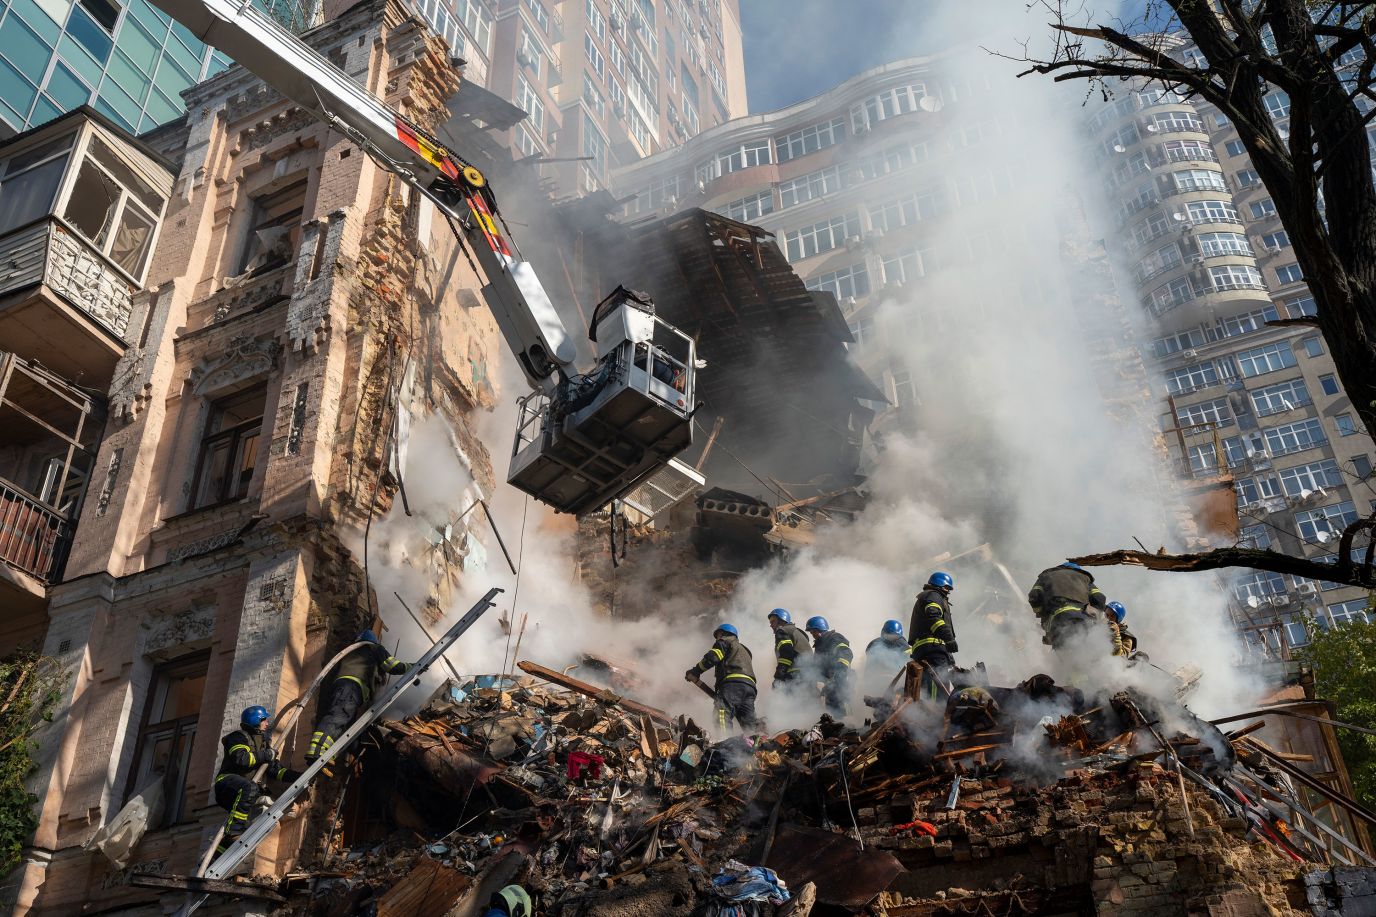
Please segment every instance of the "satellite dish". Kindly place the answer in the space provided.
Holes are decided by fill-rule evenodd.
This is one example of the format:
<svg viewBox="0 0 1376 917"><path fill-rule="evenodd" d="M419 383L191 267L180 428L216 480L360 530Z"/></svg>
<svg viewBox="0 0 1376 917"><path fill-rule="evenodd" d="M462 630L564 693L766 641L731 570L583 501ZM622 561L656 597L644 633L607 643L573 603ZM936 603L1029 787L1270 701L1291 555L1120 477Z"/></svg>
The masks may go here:
<svg viewBox="0 0 1376 917"><path fill-rule="evenodd" d="M1172 212L1172 218L1177 221L1183 222L1187 219L1184 213L1180 212Z"/></svg>
<svg viewBox="0 0 1376 917"><path fill-rule="evenodd" d="M1116 144L1112 147L1115 153L1124 153L1127 149L1121 144Z"/></svg>
<svg viewBox="0 0 1376 917"><path fill-rule="evenodd" d="M932 96L924 96L918 101L918 106L923 110L929 112L937 112L943 109L943 103L938 99Z"/></svg>
<svg viewBox="0 0 1376 917"><path fill-rule="evenodd" d="M1325 543L1332 539L1332 534L1326 530L1324 531L1320 531L1316 533L1316 539L1321 543Z"/></svg>
<svg viewBox="0 0 1376 917"><path fill-rule="evenodd" d="M1257 597L1253 595L1249 595L1247 600L1247 604L1252 608L1256 608L1260 605L1260 601Z"/></svg>

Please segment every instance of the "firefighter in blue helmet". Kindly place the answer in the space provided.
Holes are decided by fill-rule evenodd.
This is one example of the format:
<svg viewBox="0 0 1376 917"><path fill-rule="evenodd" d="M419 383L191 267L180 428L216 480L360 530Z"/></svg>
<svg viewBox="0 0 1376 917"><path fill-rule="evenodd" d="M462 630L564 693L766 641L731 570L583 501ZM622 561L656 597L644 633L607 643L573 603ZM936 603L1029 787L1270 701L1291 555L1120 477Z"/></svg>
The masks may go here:
<svg viewBox="0 0 1376 917"><path fill-rule="evenodd" d="M714 643L697 665L685 672L685 680L697 683L705 672L715 669L714 714L718 727L723 730L729 729L733 721L745 729L751 729L756 724L755 705L757 690L750 651L740 642L737 627L723 622L714 631Z"/></svg>
<svg viewBox="0 0 1376 917"><path fill-rule="evenodd" d="M253 779L254 772L262 765L267 764L265 777L289 785L301 776L299 772L278 762L266 726L272 715L264 706L254 705L243 710L239 727L222 737L223 757L213 785L214 802L229 813L216 855L223 853L245 830L256 809L264 808L272 802L265 789Z"/></svg>
<svg viewBox="0 0 1376 917"><path fill-rule="evenodd" d="M877 695L885 691L908 660L909 645L904 636L902 622L890 619L883 624L880 636L870 641L865 648L865 666L863 680L865 695Z"/></svg>
<svg viewBox="0 0 1376 917"><path fill-rule="evenodd" d="M793 623L791 615L785 608L775 608L769 614L767 620L774 634L776 662L772 683L774 688L794 686L804 680L801 670L807 663L812 651L808 636Z"/></svg>
<svg viewBox="0 0 1376 917"><path fill-rule="evenodd" d="M823 694L826 711L834 717L840 718L846 714L852 666L854 655L845 636L832 629L826 618L821 616L812 616L804 627L813 640L813 649L817 656L818 673L824 682Z"/></svg>
<svg viewBox="0 0 1376 917"><path fill-rule="evenodd" d="M519 885L509 885L494 894L490 900L488 910L483 912L482 917L533 917L534 913L532 900L527 892Z"/></svg>
<svg viewBox="0 0 1376 917"><path fill-rule="evenodd" d="M340 661L331 682L305 756L307 763L312 762L329 750L338 736L343 733L372 698L376 690L384 684L388 675L404 675L413 668L413 664L400 661L385 650L372 630L363 630L354 642L366 644L353 650Z"/></svg>
<svg viewBox="0 0 1376 917"><path fill-rule="evenodd" d="M922 591L917 596L912 610L909 630L912 659L923 669L919 697L935 700L938 695L938 682L936 676L943 676L954 667L954 655L958 650L951 608L950 596L954 588L954 579L947 573L938 571L931 574Z"/></svg>
<svg viewBox="0 0 1376 917"><path fill-rule="evenodd" d="M1127 610L1121 602L1111 601L1107 606L1106 621L1109 627L1114 656L1125 657L1130 659L1138 654L1138 642L1125 623Z"/></svg>
<svg viewBox="0 0 1376 917"><path fill-rule="evenodd" d="M1075 562L1068 561L1042 571L1028 595L1028 601L1041 621L1045 634L1044 642L1058 649L1063 648L1073 636L1089 632L1107 603L1105 596L1096 586L1092 575Z"/></svg>

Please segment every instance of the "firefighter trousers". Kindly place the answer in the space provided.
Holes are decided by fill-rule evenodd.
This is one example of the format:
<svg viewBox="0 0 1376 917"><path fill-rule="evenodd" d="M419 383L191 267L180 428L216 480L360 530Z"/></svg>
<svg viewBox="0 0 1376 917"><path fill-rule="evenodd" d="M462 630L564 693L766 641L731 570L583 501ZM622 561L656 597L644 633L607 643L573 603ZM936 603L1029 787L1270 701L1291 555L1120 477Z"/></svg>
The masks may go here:
<svg viewBox="0 0 1376 917"><path fill-rule="evenodd" d="M355 681L340 679L334 683L318 720L307 751L306 760L313 761L329 750L336 738L352 724L363 705L363 690Z"/></svg>
<svg viewBox="0 0 1376 917"><path fill-rule="evenodd" d="M247 827L256 803L263 794L260 786L248 777L235 774L222 774L216 778L213 789L216 804L227 810L228 814L222 838L216 850L217 855L224 852L243 832Z"/></svg>
<svg viewBox="0 0 1376 917"><path fill-rule="evenodd" d="M755 705L758 690L754 684L741 679L727 681L716 690L714 705L714 715L719 728L726 731L734 722L744 729L750 729L756 724Z"/></svg>
<svg viewBox="0 0 1376 917"><path fill-rule="evenodd" d="M954 666L954 661L951 655L943 650L939 650L915 656L913 661L918 663L922 668L918 699L934 701L944 699L947 693L932 673L944 680L948 679L951 670Z"/></svg>

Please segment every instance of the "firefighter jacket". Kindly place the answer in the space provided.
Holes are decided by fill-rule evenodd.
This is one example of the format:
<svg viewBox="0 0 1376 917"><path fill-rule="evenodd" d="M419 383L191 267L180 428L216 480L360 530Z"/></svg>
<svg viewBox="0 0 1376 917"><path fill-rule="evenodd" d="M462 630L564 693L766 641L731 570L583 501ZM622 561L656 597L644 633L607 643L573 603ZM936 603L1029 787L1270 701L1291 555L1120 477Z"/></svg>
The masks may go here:
<svg viewBox="0 0 1376 917"><path fill-rule="evenodd" d="M715 668L715 689L719 692L730 680L755 685L751 653L737 638L728 634L717 639L699 663L689 671L699 676Z"/></svg>
<svg viewBox="0 0 1376 917"><path fill-rule="evenodd" d="M1108 623L1111 632L1114 656L1129 657L1137 650L1137 639L1124 624L1115 622L1110 619Z"/></svg>
<svg viewBox="0 0 1376 917"><path fill-rule="evenodd" d="M909 650L908 644L903 636L896 634L883 634L871 641L866 647L866 657L872 656L877 653L889 654L894 656L907 654Z"/></svg>
<svg viewBox="0 0 1376 917"><path fill-rule="evenodd" d="M850 670L854 656L846 638L834 629L819 635L815 641L813 647L819 658L821 676L828 681L844 676Z"/></svg>
<svg viewBox="0 0 1376 917"><path fill-rule="evenodd" d="M271 763L264 775L269 778L281 780L293 771L277 762L266 733L256 730L237 729L225 735L222 739L224 754L216 779L230 775L251 777L256 768L266 762Z"/></svg>
<svg viewBox="0 0 1376 917"><path fill-rule="evenodd" d="M1088 572L1064 566L1058 566L1042 571L1028 596L1028 601L1047 627L1058 614L1071 611L1084 612L1090 605L1099 610L1105 608L1108 602L1103 593L1095 586L1093 578Z"/></svg>
<svg viewBox="0 0 1376 917"><path fill-rule="evenodd" d="M390 654L380 644L370 644L350 652L338 665L334 683L342 681L352 681L358 684L362 690L364 704L368 703L375 689L385 681L385 675L401 675L411 670L412 664L403 662Z"/></svg>
<svg viewBox="0 0 1376 917"><path fill-rule="evenodd" d="M775 641L776 667L773 678L780 681L786 681L793 678L807 655L811 654L812 650L808 635L793 624L781 624L774 632Z"/></svg>
<svg viewBox="0 0 1376 917"><path fill-rule="evenodd" d="M958 649L949 599L945 593L937 589L926 589L917 596L912 612L908 631L911 641L911 651L915 659L938 650L953 655Z"/></svg>

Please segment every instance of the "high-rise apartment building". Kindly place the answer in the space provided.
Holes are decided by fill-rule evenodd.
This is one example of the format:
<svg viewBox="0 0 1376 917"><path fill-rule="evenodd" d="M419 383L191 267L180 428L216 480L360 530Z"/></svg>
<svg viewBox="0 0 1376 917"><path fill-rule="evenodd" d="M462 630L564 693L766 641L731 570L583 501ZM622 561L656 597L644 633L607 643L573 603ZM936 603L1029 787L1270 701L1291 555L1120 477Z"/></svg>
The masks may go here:
<svg viewBox="0 0 1376 917"><path fill-rule="evenodd" d="M737 0L413 0L426 19L450 43L452 54L465 60L464 78L520 106L529 116L510 130L509 143L514 155L549 160L539 168L564 192L586 192L605 187L611 170L678 144L704 130L747 112L740 16Z"/></svg>
<svg viewBox="0 0 1376 917"><path fill-rule="evenodd" d="M1371 444L1339 382L1324 341L1315 327L1267 325L1268 321L1313 315L1315 306L1275 207L1229 121L1211 105L1157 88L1122 93L1087 122L1116 211L1116 248L1130 267L1142 303L1157 326L1148 354L1163 411L1162 428L1185 475L1233 474L1244 543L1320 560L1333 560L1342 528L1376 508ZM1235 588L1235 615L1255 647L1275 652L1307 642L1306 619L1323 628L1368 618L1365 590L1257 570L1241 574ZM1290 106L1284 91L1269 93L1265 103L1283 133Z"/></svg>

